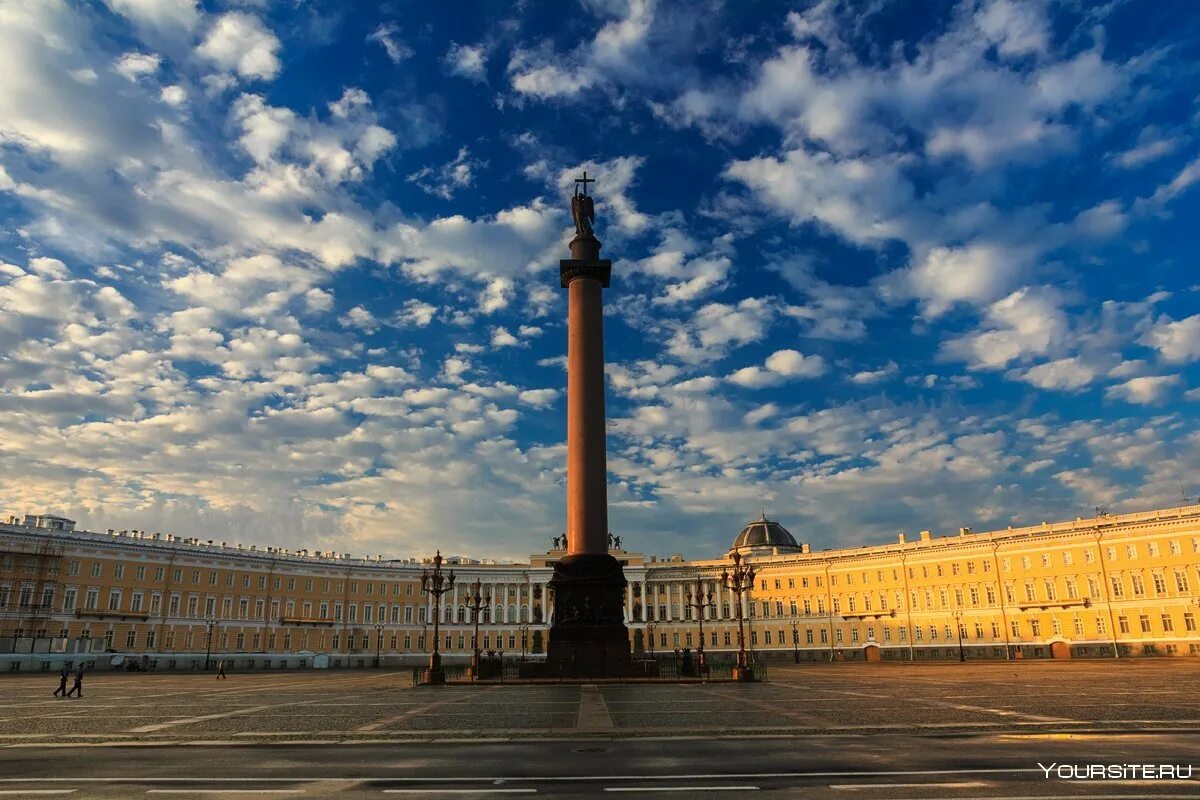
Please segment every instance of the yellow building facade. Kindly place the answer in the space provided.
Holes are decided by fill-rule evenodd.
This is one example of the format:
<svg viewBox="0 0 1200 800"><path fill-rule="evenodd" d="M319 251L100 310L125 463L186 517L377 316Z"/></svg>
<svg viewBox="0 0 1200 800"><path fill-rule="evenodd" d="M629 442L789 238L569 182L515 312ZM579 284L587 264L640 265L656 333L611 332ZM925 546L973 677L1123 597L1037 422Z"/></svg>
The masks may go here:
<svg viewBox="0 0 1200 800"><path fill-rule="evenodd" d="M755 587L741 599L745 645L757 660L837 661L1200 656L1200 505L1154 511L944 536L925 531L887 544L814 552L765 515L747 525L724 556L708 560L665 559L617 550L627 577L626 617L635 656L659 657L698 647L702 621L705 650L711 659L731 656L738 647L738 598L720 584L734 554L756 568ZM434 602L420 593L422 561L352 558L346 554L228 544L140 531L76 532L69 520L44 515L0 524L0 671L54 669L64 661L88 661L98 668L200 669L218 659L237 669L419 665L432 645ZM551 623L548 585L557 551L545 552L521 564L449 563L458 580L439 611L439 647L449 662L470 658L475 620L466 598L477 580L487 599L479 624L480 649L536 658L544 652ZM699 620L695 601L713 599Z"/></svg>

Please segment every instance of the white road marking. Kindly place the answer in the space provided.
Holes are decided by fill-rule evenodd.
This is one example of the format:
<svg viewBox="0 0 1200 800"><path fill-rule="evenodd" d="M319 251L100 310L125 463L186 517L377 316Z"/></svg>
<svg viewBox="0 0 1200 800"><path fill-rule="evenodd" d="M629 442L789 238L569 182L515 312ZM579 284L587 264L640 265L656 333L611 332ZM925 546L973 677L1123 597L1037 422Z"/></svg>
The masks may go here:
<svg viewBox="0 0 1200 800"><path fill-rule="evenodd" d="M747 785L724 785L722 786L675 786L667 787L659 786L637 787L605 787L604 792L655 792L678 791L744 791L759 790L759 786Z"/></svg>
<svg viewBox="0 0 1200 800"><path fill-rule="evenodd" d="M30 795L36 795L40 796L51 795L62 795L76 793L77 789L22 789L20 790L0 790L0 796L15 795L19 795L23 796Z"/></svg>
<svg viewBox="0 0 1200 800"><path fill-rule="evenodd" d="M537 793L537 789L527 788L473 788L471 789L386 789L382 791L387 794L415 794L419 795L436 794L470 794L493 793L521 794Z"/></svg>
<svg viewBox="0 0 1200 800"><path fill-rule="evenodd" d="M295 794L303 794L305 790L297 789L168 789L164 790L158 789L149 789L146 794L169 794L173 795L182 794L243 794L266 795Z"/></svg>
<svg viewBox="0 0 1200 800"><path fill-rule="evenodd" d="M977 781L967 781L963 782L921 783L869 783L847 784L831 784L829 788L836 790L856 791L861 790L871 790L883 788L930 788L934 787L948 789L983 788L993 785L989 782Z"/></svg>

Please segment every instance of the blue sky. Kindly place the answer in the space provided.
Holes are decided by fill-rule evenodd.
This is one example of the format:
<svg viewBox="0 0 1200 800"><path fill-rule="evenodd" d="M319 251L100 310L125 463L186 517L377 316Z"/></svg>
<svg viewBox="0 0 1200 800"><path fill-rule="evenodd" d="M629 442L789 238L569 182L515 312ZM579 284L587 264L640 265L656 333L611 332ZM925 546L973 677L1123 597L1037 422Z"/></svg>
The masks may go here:
<svg viewBox="0 0 1200 800"><path fill-rule="evenodd" d="M597 230L615 270L606 298L611 524L635 550L713 556L761 506L815 548L887 541L901 531L995 527L1176 504L1199 488L1200 320L1194 222L1200 211L1198 20L1187 2L739 3L594 0L572 3L378 3L0 0L0 373L0 509L67 513L91 528L141 528L225 540L404 555L441 549L503 559L543 549L563 522L565 298L556 277L570 234L570 177L585 168L596 176Z"/></svg>

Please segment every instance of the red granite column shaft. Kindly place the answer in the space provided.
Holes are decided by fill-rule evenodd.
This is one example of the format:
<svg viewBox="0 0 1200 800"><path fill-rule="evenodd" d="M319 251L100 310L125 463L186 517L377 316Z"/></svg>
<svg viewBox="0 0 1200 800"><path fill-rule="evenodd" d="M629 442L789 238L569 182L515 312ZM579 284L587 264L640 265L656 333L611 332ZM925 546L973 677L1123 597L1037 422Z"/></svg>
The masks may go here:
<svg viewBox="0 0 1200 800"><path fill-rule="evenodd" d="M567 487L567 521L568 555L608 553L605 385L603 339L602 285L599 280L588 277L578 277L570 281L568 289L568 310Z"/></svg>

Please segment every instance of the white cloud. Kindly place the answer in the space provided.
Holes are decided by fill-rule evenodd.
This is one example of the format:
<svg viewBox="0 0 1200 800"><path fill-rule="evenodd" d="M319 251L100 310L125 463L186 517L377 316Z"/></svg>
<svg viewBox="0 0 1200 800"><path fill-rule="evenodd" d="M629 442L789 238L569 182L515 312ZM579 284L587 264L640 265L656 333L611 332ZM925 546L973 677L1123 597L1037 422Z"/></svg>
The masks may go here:
<svg viewBox="0 0 1200 800"><path fill-rule="evenodd" d="M995 0L985 5L975 18L974 23L990 42L995 43L1000 54L1012 57L1018 57L1029 54L1045 54L1049 45L1049 25L1044 4L1036 2L1019 4L1010 0Z"/></svg>
<svg viewBox="0 0 1200 800"><path fill-rule="evenodd" d="M174 106L181 106L187 101L187 93L185 88L177 84L164 86L160 93L160 99L167 104Z"/></svg>
<svg viewBox="0 0 1200 800"><path fill-rule="evenodd" d="M1167 375L1165 376L1147 376L1134 378L1122 383L1108 387L1105 392L1107 397L1124 400L1128 402L1145 405L1159 403L1165 400L1171 389L1182 381L1178 375Z"/></svg>
<svg viewBox="0 0 1200 800"><path fill-rule="evenodd" d="M885 381L897 374L898 370L897 364L893 361L889 361L884 366L874 370L865 370L854 373L850 377L850 381L859 385L871 385Z"/></svg>
<svg viewBox="0 0 1200 800"><path fill-rule="evenodd" d="M596 10L617 15L600 29L592 40L566 55L556 55L544 47L531 50L518 48L513 52L507 68L512 88L519 94L545 100L575 98L584 90L608 80L621 79L650 82L655 77L646 57L649 52L649 33L654 21L654 3L650 0L630 0L613 7L596 6Z"/></svg>
<svg viewBox="0 0 1200 800"><path fill-rule="evenodd" d="M69 271L64 262L58 259L43 257L35 257L28 260L28 266L31 271L45 278L61 280L65 280L69 276Z"/></svg>
<svg viewBox="0 0 1200 800"><path fill-rule="evenodd" d="M199 21L199 13L196 6L196 0L104 0L114 11L142 25L161 31L176 29L191 31Z"/></svg>
<svg viewBox="0 0 1200 800"><path fill-rule="evenodd" d="M795 350L788 349L777 351L767 358L763 367L751 366L737 370L729 375L726 380L747 388L761 388L779 385L791 379L817 377L827 372L827 364L821 355L805 355Z"/></svg>
<svg viewBox="0 0 1200 800"><path fill-rule="evenodd" d="M954 304L963 302L980 305L993 301L1009 292L1029 264L1031 254L1016 249L997 245L979 243L959 248L935 247L918 263L902 274L911 295L924 299L925 316L935 317L948 311Z"/></svg>
<svg viewBox="0 0 1200 800"><path fill-rule="evenodd" d="M235 72L244 78L274 79L281 67L278 55L280 41L257 17L240 11L224 13L214 21L202 44L197 48L197 53L225 70Z"/></svg>
<svg viewBox="0 0 1200 800"><path fill-rule="evenodd" d="M428 326L433 319L438 308L421 300L411 299L404 302L402 307L396 314L396 322L403 326L409 326L421 328Z"/></svg>
<svg viewBox="0 0 1200 800"><path fill-rule="evenodd" d="M375 29L367 38L367 42L376 42L383 46L390 60L397 64L413 56L413 50L399 38L400 28L393 24L384 24Z"/></svg>
<svg viewBox="0 0 1200 800"><path fill-rule="evenodd" d="M339 320L342 325L346 327L352 327L360 329L367 333L372 333L379 329L379 322L371 312L361 305L352 308Z"/></svg>
<svg viewBox="0 0 1200 800"><path fill-rule="evenodd" d="M151 75L158 71L162 59L156 54L151 54L135 52L130 52L123 55L116 63L114 68L117 72L128 80L135 81L142 76Z"/></svg>
<svg viewBox="0 0 1200 800"><path fill-rule="evenodd" d="M1200 358L1200 313L1177 321L1167 317L1160 318L1153 327L1139 342L1145 345L1156 349L1164 360L1171 363L1189 362Z"/></svg>
<svg viewBox="0 0 1200 800"><path fill-rule="evenodd" d="M765 156L732 162L725 170L725 177L739 181L756 193L762 202L797 224L809 221L818 223L858 244L877 244L888 240L904 238L906 227L904 217L914 205L913 189L900 170L906 158L902 156L867 157L840 159L828 153L797 148L786 151L781 158Z"/></svg>
<svg viewBox="0 0 1200 800"><path fill-rule="evenodd" d="M1184 142L1182 137L1163 135L1155 126L1146 126L1139 135L1136 144L1128 149L1111 155L1110 159L1117 166L1123 169L1135 169L1166 156L1176 151Z"/></svg>
<svg viewBox="0 0 1200 800"><path fill-rule="evenodd" d="M518 347L522 345L521 341L511 333L504 327L497 326L492 329L490 344L493 348Z"/></svg>
<svg viewBox="0 0 1200 800"><path fill-rule="evenodd" d="M406 180L417 185L424 191L447 200L451 199L456 191L474 185L477 169L486 166L486 162L471 158L468 147L464 146L459 149L456 158L436 168L427 166L407 176Z"/></svg>
<svg viewBox="0 0 1200 800"><path fill-rule="evenodd" d="M1052 361L1037 365L1025 371L1021 378L1026 382L1043 389L1072 391L1087 387L1096 377L1096 371L1077 356Z"/></svg>
<svg viewBox="0 0 1200 800"><path fill-rule="evenodd" d="M985 317L988 326L982 330L954 337L942 343L942 356L968 362L969 368L978 370L999 369L1013 362L1048 353L1055 347L1063 345L1069 331L1069 322L1056 293L1044 287L1025 287L988 306Z"/></svg>
<svg viewBox="0 0 1200 800"><path fill-rule="evenodd" d="M546 408L554 404L559 395L559 390L547 388L521 391L518 395L518 399L523 403L538 408Z"/></svg>
<svg viewBox="0 0 1200 800"><path fill-rule="evenodd" d="M452 43L444 58L450 73L475 80L482 81L486 80L486 69L487 51L483 45L463 45Z"/></svg>
<svg viewBox="0 0 1200 800"><path fill-rule="evenodd" d="M774 316L774 311L769 303L759 298L747 298L735 304L709 303L696 310L689 321L672 324L674 331L667 343L668 353L687 363L701 363L721 359L730 349L761 340L765 335Z"/></svg>

